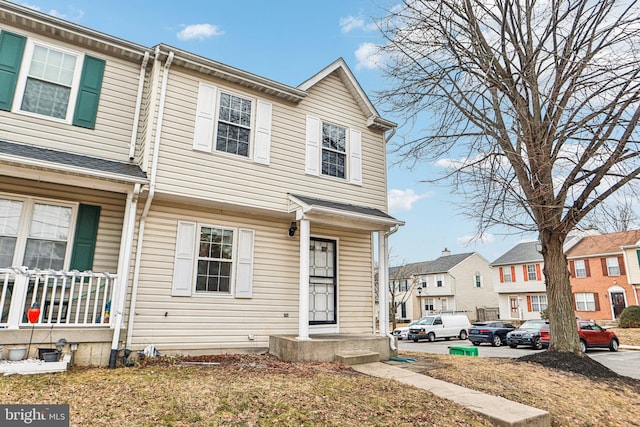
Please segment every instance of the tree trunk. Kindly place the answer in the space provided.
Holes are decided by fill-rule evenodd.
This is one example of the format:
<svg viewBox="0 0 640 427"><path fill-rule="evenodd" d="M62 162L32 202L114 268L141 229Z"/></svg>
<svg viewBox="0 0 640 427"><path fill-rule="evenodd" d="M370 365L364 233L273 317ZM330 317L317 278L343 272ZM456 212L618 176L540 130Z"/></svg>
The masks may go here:
<svg viewBox="0 0 640 427"><path fill-rule="evenodd" d="M572 352L582 355L580 348L570 281L570 277L566 257L563 250L564 237L548 232L540 232L544 265L544 273L546 284L548 303L548 315L550 326L550 338L549 351Z"/></svg>

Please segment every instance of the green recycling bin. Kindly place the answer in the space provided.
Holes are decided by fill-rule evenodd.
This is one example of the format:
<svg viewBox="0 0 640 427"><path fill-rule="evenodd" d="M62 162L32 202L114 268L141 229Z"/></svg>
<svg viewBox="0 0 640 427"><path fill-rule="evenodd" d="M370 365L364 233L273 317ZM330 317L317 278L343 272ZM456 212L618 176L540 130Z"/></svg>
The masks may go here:
<svg viewBox="0 0 640 427"><path fill-rule="evenodd" d="M449 354L453 355L474 356L478 356L478 348L476 347L454 346L449 346Z"/></svg>

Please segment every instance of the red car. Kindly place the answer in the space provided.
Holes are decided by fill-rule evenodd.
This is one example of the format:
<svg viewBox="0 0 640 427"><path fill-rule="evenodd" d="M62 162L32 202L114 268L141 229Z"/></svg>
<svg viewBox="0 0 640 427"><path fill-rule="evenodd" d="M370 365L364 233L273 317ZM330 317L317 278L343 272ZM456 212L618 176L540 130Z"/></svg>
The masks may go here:
<svg viewBox="0 0 640 427"><path fill-rule="evenodd" d="M619 340L614 332L605 329L591 321L577 320L578 332L582 352L586 352L588 348L609 348L610 351L618 351L619 345ZM549 327L546 326L540 330L540 342L544 347L548 347L550 339Z"/></svg>

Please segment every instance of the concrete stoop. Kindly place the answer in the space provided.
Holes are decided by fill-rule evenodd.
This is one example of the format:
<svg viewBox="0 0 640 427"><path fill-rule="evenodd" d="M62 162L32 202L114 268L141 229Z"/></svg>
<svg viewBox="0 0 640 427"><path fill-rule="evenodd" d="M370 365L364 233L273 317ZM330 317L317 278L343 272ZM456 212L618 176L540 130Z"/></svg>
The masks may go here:
<svg viewBox="0 0 640 427"><path fill-rule="evenodd" d="M507 426L550 427L552 418L548 412L499 397L490 395L432 378L422 374L418 374L409 370L378 362L355 365L352 369L364 374L381 378L392 379L430 392L439 397L450 400L475 412L487 418L496 426Z"/></svg>
<svg viewBox="0 0 640 427"><path fill-rule="evenodd" d="M343 363L349 365L355 365L368 363L379 362L380 360L380 354L376 352L364 351L354 351L348 352L336 353L335 357L337 362Z"/></svg>

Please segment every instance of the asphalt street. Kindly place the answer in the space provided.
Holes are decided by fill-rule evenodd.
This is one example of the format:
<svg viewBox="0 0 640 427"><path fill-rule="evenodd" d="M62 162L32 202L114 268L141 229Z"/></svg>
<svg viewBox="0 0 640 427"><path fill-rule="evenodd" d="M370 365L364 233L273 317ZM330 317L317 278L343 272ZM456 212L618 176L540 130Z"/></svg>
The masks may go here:
<svg viewBox="0 0 640 427"><path fill-rule="evenodd" d="M617 352L611 352L607 349L590 349L586 354L605 366L621 375L629 376L633 378L640 379L640 351L629 350L621 349ZM423 341L416 343L404 340L398 342L398 347L399 351L432 353L435 354L449 354L449 346L455 346L474 347L472 343L467 340L452 339L448 341L442 340L431 342ZM513 349L507 346L493 347L488 344L483 344L477 347L479 357L487 357L516 358L533 353L546 350L534 350L530 348L520 347Z"/></svg>

